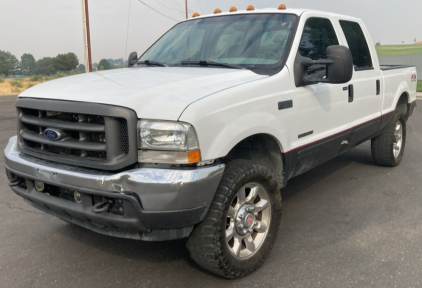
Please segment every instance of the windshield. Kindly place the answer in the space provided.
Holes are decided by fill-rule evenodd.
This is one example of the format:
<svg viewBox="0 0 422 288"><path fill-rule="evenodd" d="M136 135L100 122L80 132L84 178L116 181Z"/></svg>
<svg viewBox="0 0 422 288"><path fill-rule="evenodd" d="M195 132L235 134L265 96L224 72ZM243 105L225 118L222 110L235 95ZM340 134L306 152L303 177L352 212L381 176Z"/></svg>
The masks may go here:
<svg viewBox="0 0 422 288"><path fill-rule="evenodd" d="M201 63L205 61L236 65L248 69L256 69L275 68L280 66L292 37L292 30L296 23L298 16L289 14L243 14L199 19L180 23L170 30L139 58L139 63L145 64L145 61L153 61L170 66L193 65Z"/></svg>

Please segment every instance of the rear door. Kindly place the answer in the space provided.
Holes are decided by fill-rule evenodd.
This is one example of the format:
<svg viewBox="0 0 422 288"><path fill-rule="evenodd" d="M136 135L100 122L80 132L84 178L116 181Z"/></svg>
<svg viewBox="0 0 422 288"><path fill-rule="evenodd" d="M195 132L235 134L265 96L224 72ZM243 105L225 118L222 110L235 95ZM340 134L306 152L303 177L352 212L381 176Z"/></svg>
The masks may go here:
<svg viewBox="0 0 422 288"><path fill-rule="evenodd" d="M381 112L380 111L382 96L381 86L382 88L382 80L377 55L374 55L376 49L370 49L372 45L370 38L367 34L366 30L361 22L339 19L340 26L348 46L352 53L354 68L353 78L349 84L350 97L349 101L353 106L353 125L355 128L352 145L356 145L370 137L379 130Z"/></svg>

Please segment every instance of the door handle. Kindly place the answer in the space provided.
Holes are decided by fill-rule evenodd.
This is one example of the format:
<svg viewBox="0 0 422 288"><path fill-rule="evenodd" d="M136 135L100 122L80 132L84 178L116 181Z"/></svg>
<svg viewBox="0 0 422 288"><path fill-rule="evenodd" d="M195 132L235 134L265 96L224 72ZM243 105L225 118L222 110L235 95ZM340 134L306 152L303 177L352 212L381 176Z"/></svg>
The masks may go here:
<svg viewBox="0 0 422 288"><path fill-rule="evenodd" d="M377 80L376 83L376 95L380 95L381 89L380 84L380 80Z"/></svg>
<svg viewBox="0 0 422 288"><path fill-rule="evenodd" d="M348 88L349 93L348 94L348 102L350 103L354 101L354 89L353 85L349 85Z"/></svg>

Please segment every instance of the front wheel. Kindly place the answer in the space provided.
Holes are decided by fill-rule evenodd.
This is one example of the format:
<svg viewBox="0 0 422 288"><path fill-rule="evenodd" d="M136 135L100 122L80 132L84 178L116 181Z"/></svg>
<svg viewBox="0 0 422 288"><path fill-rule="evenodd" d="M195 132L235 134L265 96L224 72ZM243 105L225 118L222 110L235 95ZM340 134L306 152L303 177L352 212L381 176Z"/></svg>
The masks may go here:
<svg viewBox="0 0 422 288"><path fill-rule="evenodd" d="M193 259L198 265L211 272L230 279L243 277L253 272L264 262L271 250L277 237L281 218L281 196L276 179L272 172L264 166L250 161L242 160L235 160L228 164L206 218L194 231L188 241L187 246Z"/></svg>
<svg viewBox="0 0 422 288"><path fill-rule="evenodd" d="M373 158L375 162L379 165L393 167L399 165L403 157L406 141L406 122L402 114L396 111L394 116L387 125L384 129L382 133L376 137L372 139L371 144L371 149Z"/></svg>

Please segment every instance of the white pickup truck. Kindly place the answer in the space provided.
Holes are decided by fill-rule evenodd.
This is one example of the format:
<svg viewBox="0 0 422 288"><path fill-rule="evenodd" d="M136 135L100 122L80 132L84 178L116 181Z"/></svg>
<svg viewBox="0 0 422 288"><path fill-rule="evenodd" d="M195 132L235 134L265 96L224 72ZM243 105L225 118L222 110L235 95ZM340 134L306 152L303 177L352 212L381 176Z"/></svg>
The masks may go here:
<svg viewBox="0 0 422 288"><path fill-rule="evenodd" d="M416 68L401 66L380 66L370 35L362 21L352 17L317 11L288 9L282 4L279 8L258 10L251 6L242 12L233 7L226 14L217 9L213 15L201 16L195 14L193 18L175 25L139 58L135 52L129 56L129 69L102 71L54 80L25 90L17 99L18 135L11 138L5 152L7 174L13 191L35 207L68 222L111 236L150 241L159 241L188 238L187 245L192 257L201 267L226 278L239 278L256 270L265 260L274 244L279 230L282 202L280 190L287 185L288 180L368 140L372 140L372 153L375 164L395 166L401 162L406 144L406 122L416 108Z"/></svg>

